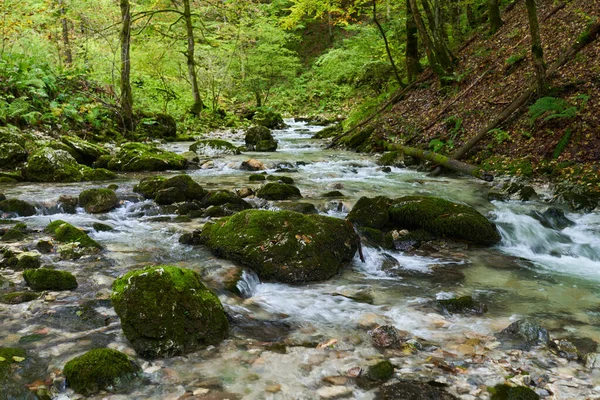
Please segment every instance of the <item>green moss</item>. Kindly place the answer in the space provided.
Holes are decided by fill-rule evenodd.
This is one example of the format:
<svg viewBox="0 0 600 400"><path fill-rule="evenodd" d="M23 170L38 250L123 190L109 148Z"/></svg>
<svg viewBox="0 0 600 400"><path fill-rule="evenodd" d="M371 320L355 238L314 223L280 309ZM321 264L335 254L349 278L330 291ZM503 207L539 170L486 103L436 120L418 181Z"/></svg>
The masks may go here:
<svg viewBox="0 0 600 400"><path fill-rule="evenodd" d="M366 227L359 227L358 230L360 234L366 238L367 242L372 242L372 243L385 249L394 249L394 241L392 236L390 233L386 233L380 230L372 228Z"/></svg>
<svg viewBox="0 0 600 400"><path fill-rule="evenodd" d="M28 285L35 290L71 290L77 288L78 286L76 279L70 272L43 268L37 269L28 269L23 272L23 276Z"/></svg>
<svg viewBox="0 0 600 400"><path fill-rule="evenodd" d="M0 303L9 304L19 304L37 299L40 295L38 293L30 291L23 291L19 292L14 292L0 295Z"/></svg>
<svg viewBox="0 0 600 400"><path fill-rule="evenodd" d="M335 198L344 197L344 195L342 192L335 190L337 191L332 191L326 192L322 194L322 197L329 198Z"/></svg>
<svg viewBox="0 0 600 400"><path fill-rule="evenodd" d="M113 391L136 377L140 372L140 367L127 357L128 356L116 350L105 348L91 350L81 356L77 357L66 363L63 372L67 382L67 385L75 391L84 395L91 395L103 390Z"/></svg>
<svg viewBox="0 0 600 400"><path fill-rule="evenodd" d="M103 168L84 168L82 171L82 180L85 181L92 181L92 182L113 180L117 178L117 175L113 172Z"/></svg>
<svg viewBox="0 0 600 400"><path fill-rule="evenodd" d="M264 186L256 193L257 197L262 198L268 200L284 200L292 198L301 198L302 196L298 188L289 184L272 182L268 183Z"/></svg>
<svg viewBox="0 0 600 400"><path fill-rule="evenodd" d="M475 301L472 296L463 296L459 297L450 299L436 300L437 305L441 308L444 312L452 314L482 314L487 311L487 307L485 304Z"/></svg>
<svg viewBox="0 0 600 400"><path fill-rule="evenodd" d="M58 150L46 147L35 152L29 157L25 171L25 175L28 180L38 182L80 182L83 178L83 172L84 166L80 165L66 150Z"/></svg>
<svg viewBox="0 0 600 400"><path fill-rule="evenodd" d="M14 213L20 216L32 216L36 214L36 208L31 204L22 200L16 199L7 199L0 202L0 211L2 211L10 213Z"/></svg>
<svg viewBox="0 0 600 400"><path fill-rule="evenodd" d="M76 160L79 163L90 166L101 157L104 156L109 155L109 151L100 146L74 136L63 136L61 140L71 151L69 152Z"/></svg>
<svg viewBox="0 0 600 400"><path fill-rule="evenodd" d="M210 344L217 344L227 336L228 322L219 299L203 285L197 272L172 266L158 266L132 271L114 281L112 300L115 310L121 319L123 331L138 353L143 357L152 358L182 354Z"/></svg>
<svg viewBox="0 0 600 400"><path fill-rule="evenodd" d="M23 240L26 236L26 230L22 229L20 229L16 226L9 229L1 236L0 240L5 242L14 241L18 241Z"/></svg>
<svg viewBox="0 0 600 400"><path fill-rule="evenodd" d="M107 168L114 171L162 171L171 169L174 170L181 170L187 168L187 160L183 157L175 153L163 150L151 145L135 142L123 144L118 152L108 163Z"/></svg>
<svg viewBox="0 0 600 400"><path fill-rule="evenodd" d="M38 268L41 266L40 255L39 253L31 252L26 252L18 255L17 258L17 262L14 268L15 270L19 271Z"/></svg>
<svg viewBox="0 0 600 400"><path fill-rule="evenodd" d="M206 193L203 188L188 175L178 175L168 179L160 184L160 189L173 188L177 190L182 193L186 200L200 200L204 197Z"/></svg>
<svg viewBox="0 0 600 400"><path fill-rule="evenodd" d="M403 163L403 154L397 151L390 151L392 152L387 152L381 155L381 156L377 162L378 165L385 166L401 166Z"/></svg>
<svg viewBox="0 0 600 400"><path fill-rule="evenodd" d="M202 203L204 207L215 206L220 206L230 204L238 206L242 209L247 209L251 208L250 204L245 201L233 192L225 190L210 191L205 198Z"/></svg>
<svg viewBox="0 0 600 400"><path fill-rule="evenodd" d="M79 243L80 246L86 248L93 248L100 249L103 247L92 239L84 232L80 229L62 220L52 221L45 229L45 232L52 234L55 239L63 243Z"/></svg>
<svg viewBox="0 0 600 400"><path fill-rule="evenodd" d="M162 184L166 179L166 178L158 176L143 178L138 184L133 187L133 191L142 195L147 199L153 199L157 191L160 190Z"/></svg>
<svg viewBox="0 0 600 400"><path fill-rule="evenodd" d="M294 184L294 179L290 177L286 176L270 175L268 177L267 175L267 180L272 181L278 181L286 184L290 184L290 185Z"/></svg>
<svg viewBox="0 0 600 400"><path fill-rule="evenodd" d="M537 400L541 397L531 389L527 387L521 386L513 387L505 384L501 384L489 389L489 390L492 395L490 400Z"/></svg>
<svg viewBox="0 0 600 400"><path fill-rule="evenodd" d="M346 218L355 225L376 229L381 229L387 226L389 222L389 208L392 202L392 200L384 196L378 196L374 198L361 197L354 206Z"/></svg>
<svg viewBox="0 0 600 400"><path fill-rule="evenodd" d="M263 126L254 126L249 128L246 132L245 139L245 144L248 151L254 151L269 152L277 150L277 141L273 137L269 129Z"/></svg>
<svg viewBox="0 0 600 400"><path fill-rule="evenodd" d="M392 378L394 374L394 368L391 362L387 360L384 360L374 365L369 367L367 371L367 377L372 380L377 381L386 381Z"/></svg>
<svg viewBox="0 0 600 400"><path fill-rule="evenodd" d="M266 175L264 174L251 174L249 177L249 181L265 181L266 179Z"/></svg>
<svg viewBox="0 0 600 400"><path fill-rule="evenodd" d="M114 231L114 228L111 226L110 225L97 222L96 222L92 224L93 229L100 232L107 232Z"/></svg>
<svg viewBox="0 0 600 400"><path fill-rule="evenodd" d="M280 203L276 206L284 210L296 212L304 214L318 214L318 210L316 208L312 203L298 202L286 202L284 203Z"/></svg>
<svg viewBox="0 0 600 400"><path fill-rule="evenodd" d="M439 236L465 240L475 243L488 245L500 242L500 236L495 226L482 215L471 207L453 203L443 199L421 196L407 196L395 200L389 210L391 220L397 229L424 229L431 233Z"/></svg>
<svg viewBox="0 0 600 400"><path fill-rule="evenodd" d="M200 239L206 245L218 256L240 263L254 270L263 279L294 283L329 279L354 257L357 247L358 239L352 226L343 220L319 215L308 215L287 211L247 210L204 227Z"/></svg>
<svg viewBox="0 0 600 400"><path fill-rule="evenodd" d="M345 136L340 140L340 144L345 147L349 149L357 150L365 145L370 138L372 133L373 133L374 129L373 127L369 127L361 130L349 136Z"/></svg>
<svg viewBox="0 0 600 400"><path fill-rule="evenodd" d="M224 140L214 139L210 139L208 140L201 140L197 141L190 146L189 150L194 152L200 154L208 156L225 155L237 155L241 153L238 147L229 142Z"/></svg>
<svg viewBox="0 0 600 400"><path fill-rule="evenodd" d="M254 115L252 119L253 123L271 129L280 129L286 126L285 125L282 115L272 110L268 109L258 109Z"/></svg>
<svg viewBox="0 0 600 400"><path fill-rule="evenodd" d="M12 168L23 162L27 160L28 153L23 147L16 143L0 143L0 165L4 168Z"/></svg>
<svg viewBox="0 0 600 400"><path fill-rule="evenodd" d="M314 134L313 137L315 139L325 139L337 136L343 132L343 128L341 124L336 124L325 128Z"/></svg>
<svg viewBox="0 0 600 400"><path fill-rule="evenodd" d="M79 205L85 208L86 212L91 213L102 213L110 211L118 206L119 202L114 191L108 189L98 188L82 191L79 196Z"/></svg>
<svg viewBox="0 0 600 400"><path fill-rule="evenodd" d="M18 359L27 357L25 350L17 348L0 348L0 379L4 379L8 375L10 374L13 365L18 363Z"/></svg>

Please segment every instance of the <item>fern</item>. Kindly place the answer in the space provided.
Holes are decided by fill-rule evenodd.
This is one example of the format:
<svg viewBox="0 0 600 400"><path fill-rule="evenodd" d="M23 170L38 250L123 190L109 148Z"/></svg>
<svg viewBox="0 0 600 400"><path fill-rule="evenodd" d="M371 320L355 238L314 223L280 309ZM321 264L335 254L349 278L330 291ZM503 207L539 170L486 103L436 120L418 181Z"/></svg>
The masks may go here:
<svg viewBox="0 0 600 400"><path fill-rule="evenodd" d="M571 137L572 133L572 131L570 127L569 129L567 129L565 133L559 141L556 146L553 154L553 158L556 159L558 158L567 146Z"/></svg>
<svg viewBox="0 0 600 400"><path fill-rule="evenodd" d="M544 97L537 100L529 109L529 121L532 126L538 119L544 115L547 116L542 120L545 122L554 119L567 119L574 118L577 114L579 110L576 106L572 106L569 102L563 99L551 97Z"/></svg>
<svg viewBox="0 0 600 400"><path fill-rule="evenodd" d="M26 97L21 97L12 101L9 105L6 113L8 119L16 119L20 117L30 111L30 105Z"/></svg>

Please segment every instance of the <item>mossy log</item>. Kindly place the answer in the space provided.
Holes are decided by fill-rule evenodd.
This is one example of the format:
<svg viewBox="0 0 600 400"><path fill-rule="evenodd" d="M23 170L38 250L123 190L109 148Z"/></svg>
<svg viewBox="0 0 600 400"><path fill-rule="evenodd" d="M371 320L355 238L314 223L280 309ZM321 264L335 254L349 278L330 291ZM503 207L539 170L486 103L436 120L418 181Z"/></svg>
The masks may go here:
<svg viewBox="0 0 600 400"><path fill-rule="evenodd" d="M457 172L473 176L486 181L492 181L494 177L487 172L477 167L436 153L430 151L399 145L387 144L385 148L389 151L398 151L408 156L432 162L438 165Z"/></svg>

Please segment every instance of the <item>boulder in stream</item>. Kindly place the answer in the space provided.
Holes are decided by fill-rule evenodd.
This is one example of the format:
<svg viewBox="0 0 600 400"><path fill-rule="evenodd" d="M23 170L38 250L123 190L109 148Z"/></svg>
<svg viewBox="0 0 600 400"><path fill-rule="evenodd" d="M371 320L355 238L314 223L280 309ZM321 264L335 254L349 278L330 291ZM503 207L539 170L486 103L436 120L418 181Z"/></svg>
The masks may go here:
<svg viewBox="0 0 600 400"><path fill-rule="evenodd" d="M70 290L76 289L78 286L76 279L70 272L44 268L37 269L28 269L23 272L23 276L28 285L34 290L51 290L55 291Z"/></svg>
<svg viewBox="0 0 600 400"><path fill-rule="evenodd" d="M134 186L133 191L140 194L148 199L154 199L159 205L168 205L180 202L195 200L201 200L206 194L203 188L188 175L184 174L167 179L160 177L151 177L143 178L138 184Z"/></svg>
<svg viewBox="0 0 600 400"><path fill-rule="evenodd" d="M88 396L97 393L101 390L113 391L117 391L140 374L141 368L125 354L113 349L105 348L91 350L82 355L71 360L65 364L63 371L68 386L78 393Z"/></svg>
<svg viewBox="0 0 600 400"><path fill-rule="evenodd" d="M299 189L292 185L284 183L270 182L265 185L256 192L257 197L262 198L268 200L283 200L295 198L301 198L302 196Z"/></svg>
<svg viewBox="0 0 600 400"><path fill-rule="evenodd" d="M201 241L205 244L218 256L241 263L255 271L261 279L290 283L326 280L337 274L346 263L351 261L357 249L358 238L352 226L344 220L318 215L306 215L294 212L286 211L247 210L205 226L201 235Z"/></svg>
<svg viewBox="0 0 600 400"><path fill-rule="evenodd" d="M83 191L79 194L79 205L85 208L86 212L91 213L102 213L107 212L117 207L119 203L117 196L113 190L101 188L96 188L94 189L90 189Z"/></svg>
<svg viewBox="0 0 600 400"><path fill-rule="evenodd" d="M417 381L401 381L381 386L375 394L375 400L453 400L457 399L455 396L449 393L442 387L435 382L431 384Z"/></svg>
<svg viewBox="0 0 600 400"><path fill-rule="evenodd" d="M376 229L381 229L387 226L389 222L389 208L392 203L392 200L384 196L378 196L374 198L361 197L356 203L346 218L353 223L359 226Z"/></svg>
<svg viewBox="0 0 600 400"><path fill-rule="evenodd" d="M56 240L62 243L76 243L79 247L98 250L102 248L102 246L92 239L82 230L62 220L56 220L47 225L44 232L51 234L54 238Z"/></svg>
<svg viewBox="0 0 600 400"><path fill-rule="evenodd" d="M4 212L17 214L19 216L32 216L36 214L36 208L31 204L25 201L17 199L7 199L0 201L0 211Z"/></svg>
<svg viewBox="0 0 600 400"><path fill-rule="evenodd" d="M228 335L228 322L218 297L201 282L198 274L192 270L169 266L156 266L132 271L117 279L113 285L112 304L121 320L123 332L139 355L145 358L165 357L187 353L208 345L217 345Z"/></svg>
<svg viewBox="0 0 600 400"><path fill-rule="evenodd" d="M543 328L538 324L530 320L524 319L526 320L519 320L510 324L509 326L496 335L505 348L511 348L523 350L528 350L537 345L547 345L550 340L549 335L547 330Z"/></svg>
<svg viewBox="0 0 600 400"><path fill-rule="evenodd" d="M83 170L85 166L79 164L71 154L64 150L59 150L48 147L45 147L30 155L25 170L25 176L29 181L40 182L77 182L83 180Z"/></svg>
<svg viewBox="0 0 600 400"><path fill-rule="evenodd" d="M100 146L74 136L63 136L61 140L63 144L67 145L71 151L68 152L75 158L78 163L90 166L102 156L110 155L109 151Z"/></svg>
<svg viewBox="0 0 600 400"><path fill-rule="evenodd" d="M276 140L273 137L268 127L258 125L260 126L251 126L246 132L245 137L245 141L246 147L248 151L271 152L276 151L278 145Z"/></svg>
<svg viewBox="0 0 600 400"><path fill-rule="evenodd" d="M227 141L218 139L206 139L197 141L191 145L190 144L189 150L199 155L211 157L226 155L238 155L242 153L239 148L231 143Z"/></svg>
<svg viewBox="0 0 600 400"><path fill-rule="evenodd" d="M153 145L135 142L131 142L123 145L112 159L107 164L108 169L115 171L125 171L129 172L138 171L152 171L181 170L186 169L188 163L185 158L172 152L161 149Z"/></svg>

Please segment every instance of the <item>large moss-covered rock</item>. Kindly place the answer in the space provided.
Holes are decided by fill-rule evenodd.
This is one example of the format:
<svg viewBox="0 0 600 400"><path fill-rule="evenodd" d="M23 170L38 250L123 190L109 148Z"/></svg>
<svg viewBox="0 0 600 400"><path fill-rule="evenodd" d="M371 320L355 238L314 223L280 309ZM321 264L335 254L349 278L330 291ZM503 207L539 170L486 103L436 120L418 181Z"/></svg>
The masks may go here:
<svg viewBox="0 0 600 400"><path fill-rule="evenodd" d="M6 199L0 202L0 211L8 213L14 213L20 216L31 216L36 214L36 210L33 205L25 201L17 199Z"/></svg>
<svg viewBox="0 0 600 400"><path fill-rule="evenodd" d="M187 162L186 158L172 152L163 150L151 145L134 142L124 144L113 158L107 164L108 169L116 171L153 171L176 170L181 170L187 168Z"/></svg>
<svg viewBox="0 0 600 400"><path fill-rule="evenodd" d="M137 184L133 187L133 191L140 194L147 199L153 199L156 193L161 187L162 183L167 179L159 176L153 176L144 178Z"/></svg>
<svg viewBox="0 0 600 400"><path fill-rule="evenodd" d="M441 386L435 382L431 384L417 381L401 381L381 386L375 393L375 400L457 400L458 398L448 392Z"/></svg>
<svg viewBox="0 0 600 400"><path fill-rule="evenodd" d="M359 226L375 229L381 229L387 226L389 222L389 208L392 203L392 200L383 196L378 196L374 198L361 197L354 206L346 218L353 223Z"/></svg>
<svg viewBox="0 0 600 400"><path fill-rule="evenodd" d="M200 239L205 244L218 256L240 263L254 270L262 279L293 283L326 280L338 273L344 265L352 259L357 249L358 238L352 226L343 220L319 215L308 215L287 211L247 210L204 227Z"/></svg>
<svg viewBox="0 0 600 400"><path fill-rule="evenodd" d="M64 150L58 150L46 147L35 152L29 157L25 171L25 174L28 180L38 182L77 182L83 180L83 166L79 164L71 154Z"/></svg>
<svg viewBox="0 0 600 400"><path fill-rule="evenodd" d="M62 142L70 149L69 153L75 158L78 163L90 166L100 158L100 157L110 155L109 151L100 146L74 136L62 136Z"/></svg>
<svg viewBox="0 0 600 400"><path fill-rule="evenodd" d="M537 400L541 398L535 391L528 387L522 386L509 386L505 384L500 384L488 389L491 394L491 400Z"/></svg>
<svg viewBox="0 0 600 400"><path fill-rule="evenodd" d="M273 137L270 130L263 126L254 126L249 128L246 132L245 136L245 140L246 148L250 151L271 152L277 150L277 141Z"/></svg>
<svg viewBox="0 0 600 400"><path fill-rule="evenodd" d="M80 247L92 249L102 249L102 246L92 239L82 230L62 220L57 220L52 222L45 228L45 232L50 234L58 241L64 243L77 243Z"/></svg>
<svg viewBox="0 0 600 400"><path fill-rule="evenodd" d="M165 114L158 114L150 116L146 116L139 121L136 127L136 133L144 138L153 138L162 139L160 138L170 139L175 138L177 134L177 125L175 120L172 116Z"/></svg>
<svg viewBox="0 0 600 400"><path fill-rule="evenodd" d="M148 199L154 199L158 204L167 205L179 202L203 199L206 194L203 188L188 175L178 175L168 179L161 177L150 177L142 179L133 189L133 191L141 194Z"/></svg>
<svg viewBox="0 0 600 400"><path fill-rule="evenodd" d="M240 154L239 148L228 141L216 139L210 139L208 140L201 140L197 141L190 146L189 150L198 154L210 157L226 155L236 155Z"/></svg>
<svg viewBox="0 0 600 400"><path fill-rule="evenodd" d="M268 183L256 192L257 197L262 198L268 200L283 200L295 198L301 198L302 196L298 188L292 185L287 184L283 183L272 182Z"/></svg>
<svg viewBox="0 0 600 400"><path fill-rule="evenodd" d="M79 194L79 205L83 207L88 213L102 213L107 212L117 207L119 204L118 198L113 190L101 188L96 188L83 191Z"/></svg>
<svg viewBox="0 0 600 400"><path fill-rule="evenodd" d="M250 204L231 191L225 190L218 190L216 191L212 191L207 194L202 203L204 207L214 206L218 206L229 205L234 206L239 210L243 210L252 208Z"/></svg>
<svg viewBox="0 0 600 400"><path fill-rule="evenodd" d="M85 395L91 395L103 390L114 391L119 389L125 384L136 377L141 372L141 368L126 355L116 350L105 348L91 350L82 355L67 362L63 370L68 386L72 388L75 392Z"/></svg>
<svg viewBox="0 0 600 400"><path fill-rule="evenodd" d="M389 210L391 220L398 229L423 229L438 236L464 240L479 244L489 245L499 242L501 238L494 224L489 221L481 214L471 207L454 203L440 198L420 196L407 196L395 200Z"/></svg>
<svg viewBox="0 0 600 400"><path fill-rule="evenodd" d="M12 168L22 162L26 161L28 154L26 150L20 145L16 143L0 143L0 166L3 168Z"/></svg>
<svg viewBox="0 0 600 400"><path fill-rule="evenodd" d="M23 276L28 285L35 290L54 290L58 291L65 290L71 290L77 288L78 286L76 279L69 271L62 271L44 268L40 268L38 269L28 269L23 272Z"/></svg>
<svg viewBox="0 0 600 400"><path fill-rule="evenodd" d="M258 109L255 113L252 119L253 123L271 129L281 129L287 126L286 125L283 120L283 117L278 113L272 110L266 109Z"/></svg>
<svg viewBox="0 0 600 400"><path fill-rule="evenodd" d="M115 281L113 287L112 303L121 320L123 330L133 347L142 357L151 358L171 356L193 351L203 346L219 344L228 334L228 322L218 297L203 285L197 272L172 266L157 266L144 269L131 271Z"/></svg>

